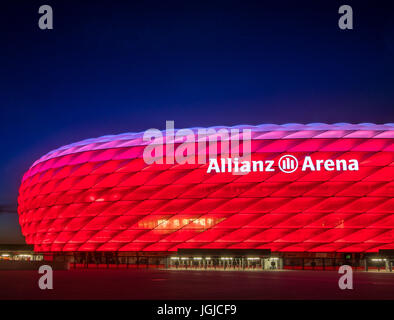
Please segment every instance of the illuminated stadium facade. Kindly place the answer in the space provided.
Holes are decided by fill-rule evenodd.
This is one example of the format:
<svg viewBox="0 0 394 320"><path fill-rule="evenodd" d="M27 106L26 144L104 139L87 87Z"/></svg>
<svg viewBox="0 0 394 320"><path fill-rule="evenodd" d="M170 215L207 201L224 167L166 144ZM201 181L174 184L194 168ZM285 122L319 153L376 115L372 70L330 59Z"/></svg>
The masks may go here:
<svg viewBox="0 0 394 320"><path fill-rule="evenodd" d="M274 256L283 258L285 266L291 259L324 257L328 258L349 257L353 260L394 248L394 124L318 124L299 124L220 127L210 129L250 130L250 157L246 160L222 153L214 157L209 152L208 144L201 148L195 127L189 130L195 139L188 140L195 148L192 154L187 154L188 159L203 155L208 161L204 163L183 163L160 161L149 163L144 158L144 151L151 142L143 139L145 133L130 133L85 140L54 150L35 162L23 177L18 200L19 221L27 243L32 244L37 252L70 254L74 257L135 254L141 256L174 257L179 249L195 251L199 256L210 250L218 252L245 252L245 255L265 249ZM174 142L175 150L185 140ZM246 151L244 139L240 144L241 150ZM164 147L163 158L168 149Z"/></svg>

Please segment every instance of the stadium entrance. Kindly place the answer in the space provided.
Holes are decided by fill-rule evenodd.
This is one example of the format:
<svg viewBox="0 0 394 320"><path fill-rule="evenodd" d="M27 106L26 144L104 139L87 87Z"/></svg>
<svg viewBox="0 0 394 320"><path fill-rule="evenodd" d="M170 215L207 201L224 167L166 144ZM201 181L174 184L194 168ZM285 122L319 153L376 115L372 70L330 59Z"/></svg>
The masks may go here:
<svg viewBox="0 0 394 320"><path fill-rule="evenodd" d="M283 268L283 260L278 257L271 257L271 253L270 250L231 250L225 249L221 250L211 249L179 249L176 255L167 257L166 262L166 267L170 269L185 270L275 270Z"/></svg>

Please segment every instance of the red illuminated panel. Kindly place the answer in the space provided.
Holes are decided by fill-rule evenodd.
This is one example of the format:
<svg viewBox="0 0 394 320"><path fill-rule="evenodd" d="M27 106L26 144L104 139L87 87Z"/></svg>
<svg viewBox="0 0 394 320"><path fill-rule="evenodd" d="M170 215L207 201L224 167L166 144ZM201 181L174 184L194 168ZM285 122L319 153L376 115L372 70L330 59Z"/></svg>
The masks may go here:
<svg viewBox="0 0 394 320"><path fill-rule="evenodd" d="M383 125L365 124L303 124L242 126L251 130L251 161L273 161L273 171L259 171L246 174L234 174L230 172L207 172L208 164L146 163L142 156L147 143L143 139L143 133L131 133L86 140L52 151L34 163L24 176L19 191L18 205L19 221L27 243L34 245L36 251L174 251L181 248L269 249L282 252L376 252L380 249L394 249L394 126L390 124ZM298 161L299 169L292 173L280 171L279 160L283 155L293 155ZM307 156L321 160L322 170L302 170ZM337 170L337 161L348 161L352 159L358 160L359 170ZM192 146L209 159L208 148L192 142ZM325 170L324 161L332 161L332 170ZM190 158L198 159L196 154L189 154ZM197 129L191 129L197 137Z"/></svg>

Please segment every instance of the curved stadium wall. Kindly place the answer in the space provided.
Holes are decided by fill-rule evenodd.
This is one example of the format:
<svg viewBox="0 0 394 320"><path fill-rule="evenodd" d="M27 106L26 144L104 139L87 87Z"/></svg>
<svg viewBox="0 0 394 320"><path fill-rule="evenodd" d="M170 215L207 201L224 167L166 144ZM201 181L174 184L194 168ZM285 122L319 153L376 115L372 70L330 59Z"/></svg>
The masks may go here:
<svg viewBox="0 0 394 320"><path fill-rule="evenodd" d="M270 249L274 252L376 252L380 249L394 249L394 125L354 124L302 124L239 126L229 129L251 129L251 160L275 160L274 171L256 172L240 175L227 172L207 172L208 164L147 164L143 158L143 151L148 143L142 139L144 133L129 133L86 140L62 147L47 154L33 164L23 177L18 200L19 221L27 243L34 245L35 251L48 252L71 251L139 251L171 252L180 248L233 249ZM287 154L294 156L301 167L306 156L316 159L357 159L359 166L357 171L324 171L298 170L290 175L277 169L278 159Z"/></svg>

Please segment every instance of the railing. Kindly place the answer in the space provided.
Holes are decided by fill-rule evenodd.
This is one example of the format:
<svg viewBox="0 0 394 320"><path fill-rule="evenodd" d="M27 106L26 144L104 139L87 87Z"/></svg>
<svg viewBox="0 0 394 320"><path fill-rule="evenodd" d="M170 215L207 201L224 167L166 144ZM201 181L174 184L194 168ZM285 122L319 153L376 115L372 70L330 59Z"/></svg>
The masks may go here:
<svg viewBox="0 0 394 320"><path fill-rule="evenodd" d="M71 263L70 265L70 269L156 269L163 268L166 266L163 264L132 264L118 263L120 264L112 263L97 263L99 264L93 263Z"/></svg>

